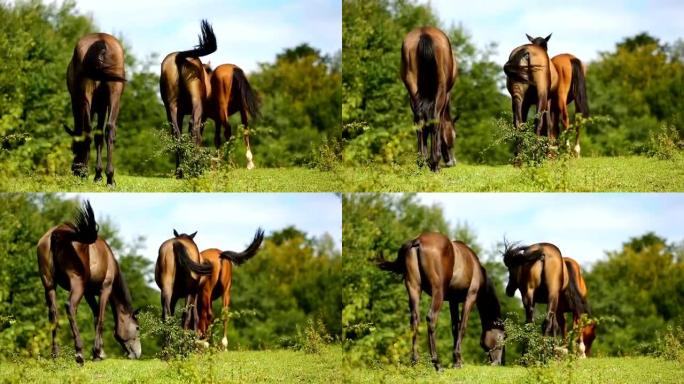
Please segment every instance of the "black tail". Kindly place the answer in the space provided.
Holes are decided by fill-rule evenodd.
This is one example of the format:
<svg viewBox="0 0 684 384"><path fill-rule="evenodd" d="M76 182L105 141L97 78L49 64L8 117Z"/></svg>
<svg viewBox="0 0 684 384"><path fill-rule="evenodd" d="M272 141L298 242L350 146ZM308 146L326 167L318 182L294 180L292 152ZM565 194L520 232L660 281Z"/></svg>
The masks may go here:
<svg viewBox="0 0 684 384"><path fill-rule="evenodd" d="M233 74L233 84L234 82L233 92L238 92L237 96L239 96L243 106L251 117L255 118L259 116L260 102L258 97L249 83L242 69L238 67L234 67Z"/></svg>
<svg viewBox="0 0 684 384"><path fill-rule="evenodd" d="M95 243L98 237L98 232L99 228L96 222L94 213L90 203L87 199L81 208L78 209L75 219L75 221L71 226L74 231L72 237L73 241L75 241L86 244L91 244Z"/></svg>
<svg viewBox="0 0 684 384"><path fill-rule="evenodd" d="M585 313L589 314L589 309L587 304L586 299L581 296L577 282L579 277L579 271L575 271L574 267L570 267L566 264L565 266L568 272L569 282L568 287L564 293L569 304L570 308L574 312L581 314Z"/></svg>
<svg viewBox="0 0 684 384"><path fill-rule="evenodd" d="M125 82L126 80L123 69L112 65L108 62L107 53L107 44L102 40L98 40L89 47L83 58L83 74L88 78L98 81L120 81ZM76 50L73 54L76 55Z"/></svg>
<svg viewBox="0 0 684 384"><path fill-rule="evenodd" d="M176 259L180 264L185 266L193 272L202 275L208 275L212 273L213 268L210 263L198 263L190 258L185 247L181 242L175 241L173 244L173 249Z"/></svg>
<svg viewBox="0 0 684 384"><path fill-rule="evenodd" d="M417 110L419 117L425 121L433 121L435 118L435 106L438 83L437 68L437 64L432 40L429 35L421 34L417 47L418 81L418 106Z"/></svg>
<svg viewBox="0 0 684 384"><path fill-rule="evenodd" d="M586 90L586 84L583 67L581 61L576 58L571 59L572 73L572 89L577 111L581 113L585 118L589 116L588 100Z"/></svg>
<svg viewBox="0 0 684 384"><path fill-rule="evenodd" d="M225 251L220 254L221 258L227 259L237 265L241 265L242 264L251 258L256 255L262 242L264 237L264 232L262 228L258 228L255 234L254 238L252 242L245 250L241 252Z"/></svg>
<svg viewBox="0 0 684 384"><path fill-rule="evenodd" d="M194 57L199 57L209 55L217 50L217 43L215 34L214 34L212 26L205 20L202 20L201 25L201 34L199 37L199 43L194 49L190 50L182 51L177 53L177 58Z"/></svg>
<svg viewBox="0 0 684 384"><path fill-rule="evenodd" d="M387 271L397 274L403 275L406 271L406 262L405 264L406 255L410 249L415 247L420 253L420 242L416 239L405 242L399 249L397 258L393 261L386 260L382 254L378 255L375 261L376 265L381 269Z"/></svg>

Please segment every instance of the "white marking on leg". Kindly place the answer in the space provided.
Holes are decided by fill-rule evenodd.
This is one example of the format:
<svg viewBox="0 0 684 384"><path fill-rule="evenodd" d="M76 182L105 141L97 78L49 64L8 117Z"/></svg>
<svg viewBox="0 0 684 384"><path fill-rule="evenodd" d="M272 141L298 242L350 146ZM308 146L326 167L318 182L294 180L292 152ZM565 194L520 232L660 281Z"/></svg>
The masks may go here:
<svg viewBox="0 0 684 384"><path fill-rule="evenodd" d="M580 357L581 358L586 358L586 352L585 354L586 349L585 345L582 340L581 342L580 340L579 345L579 351L581 352Z"/></svg>
<svg viewBox="0 0 684 384"><path fill-rule="evenodd" d="M580 157L580 151L581 149L579 144L576 144L574 147L574 152L576 153L577 157Z"/></svg>
<svg viewBox="0 0 684 384"><path fill-rule="evenodd" d="M252 160L253 158L253 156L250 149L247 149L246 153L247 165L247 169L254 169L255 167L255 166Z"/></svg>
<svg viewBox="0 0 684 384"><path fill-rule="evenodd" d="M224 348L227 348L228 342L227 337L224 336L221 341L221 345L222 344Z"/></svg>

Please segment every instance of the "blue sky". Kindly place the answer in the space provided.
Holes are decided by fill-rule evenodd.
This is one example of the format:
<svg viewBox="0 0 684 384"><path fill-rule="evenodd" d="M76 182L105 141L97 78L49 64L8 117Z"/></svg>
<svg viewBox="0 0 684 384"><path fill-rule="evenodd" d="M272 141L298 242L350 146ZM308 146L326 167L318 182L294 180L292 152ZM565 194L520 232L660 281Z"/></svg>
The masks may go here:
<svg viewBox="0 0 684 384"><path fill-rule="evenodd" d="M190 49L197 43L201 19L206 18L212 25L217 36L218 52L205 57L215 66L223 63L235 63L248 72L258 69L257 62L273 62L278 52L305 42L325 53L332 54L341 49L341 0L164 0L122 0L112 1L90 0L76 0L76 8L82 14L91 15L101 31L123 37L135 56L140 60L153 52L160 53L155 65L159 64L166 54L175 51Z"/></svg>
<svg viewBox="0 0 684 384"><path fill-rule="evenodd" d="M596 261L605 257L605 251L621 250L621 245L630 238L652 231L671 242L684 242L684 228L681 221L684 216L684 194L588 193L457 193L452 194L427 193L418 195L419 200L426 204L438 204L442 206L447 220L453 225L466 222L476 233L478 242L487 254L494 250L497 242L501 242L505 234L507 239L525 243L550 242L558 245L564 256L573 257L585 267Z"/></svg>
<svg viewBox="0 0 684 384"><path fill-rule="evenodd" d="M470 34L478 47L482 48L490 42L498 43L498 53L493 59L502 65L507 59L508 55L514 48L527 42L525 33L535 36L546 36L553 32L549 45L549 53L553 55L569 52L586 62L597 59L599 51L609 51L614 49L615 43L628 36L632 36L645 31L661 39L661 42L672 42L684 36L684 0L637 0L633 1L617 0L574 0L570 2L541 0L495 0L479 1L447 0L419 0L420 3L430 3L443 23L447 25L463 25Z"/></svg>
<svg viewBox="0 0 684 384"><path fill-rule="evenodd" d="M141 254L156 262L159 245L173 236L173 229L187 233L198 231L195 241L201 250L214 247L224 250L242 250L252 239L257 228L261 226L268 233L292 225L316 237L328 233L334 238L337 248L341 250L341 200L332 193L117 193L66 193L64 197L71 198L89 199L98 218L107 217L116 225L124 241L129 245L139 235L144 235L146 239Z"/></svg>

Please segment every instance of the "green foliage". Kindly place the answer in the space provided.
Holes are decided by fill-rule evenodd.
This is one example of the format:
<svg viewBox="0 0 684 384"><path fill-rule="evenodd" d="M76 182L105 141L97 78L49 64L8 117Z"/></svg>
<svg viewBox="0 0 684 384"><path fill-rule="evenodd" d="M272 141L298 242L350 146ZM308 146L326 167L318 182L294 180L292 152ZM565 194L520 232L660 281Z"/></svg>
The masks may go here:
<svg viewBox="0 0 684 384"><path fill-rule="evenodd" d="M292 349L303 351L308 354L318 354L322 352L328 343L329 344L333 339L328 335L324 324L319 320L315 321L309 318L303 330L299 326L295 337L291 344Z"/></svg>
<svg viewBox="0 0 684 384"><path fill-rule="evenodd" d="M679 132L673 125L662 125L658 131L652 132L650 134L647 153L650 156L663 160L670 160L678 156L681 149L684 149L684 141L680 136Z"/></svg>
<svg viewBox="0 0 684 384"><path fill-rule="evenodd" d="M655 356L668 360L680 362L684 362L684 330L681 325L676 327L669 324L663 336L659 335L654 345L655 348L654 353Z"/></svg>
<svg viewBox="0 0 684 384"><path fill-rule="evenodd" d="M539 324L542 323L543 317L538 317L534 323L527 323L521 324L517 317L509 314L507 318L504 322L506 333L506 338L505 345L509 347L514 345L522 352L517 363L523 366L547 366L550 362L559 358L558 348L561 347L559 338L547 336L543 336L539 328Z"/></svg>
<svg viewBox="0 0 684 384"><path fill-rule="evenodd" d="M161 314L158 308L148 308L148 310L140 313L138 317L141 329L141 334L144 341L156 341L161 345L161 349L155 356L163 360L176 359L186 359L196 350L198 338L196 333L191 330L185 330L180 326L181 322L181 311L179 311L175 317L170 317L165 321L161 321Z"/></svg>

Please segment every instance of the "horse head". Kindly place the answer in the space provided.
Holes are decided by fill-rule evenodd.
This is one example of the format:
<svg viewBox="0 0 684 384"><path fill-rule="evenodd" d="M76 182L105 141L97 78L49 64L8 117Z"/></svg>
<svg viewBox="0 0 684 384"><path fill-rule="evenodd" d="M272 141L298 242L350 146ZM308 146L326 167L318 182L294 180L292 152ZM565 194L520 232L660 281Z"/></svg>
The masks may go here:
<svg viewBox="0 0 684 384"><path fill-rule="evenodd" d="M118 314L116 321L115 338L119 343L129 359L138 359L141 355L141 346L139 326L137 315L139 310L134 311L124 311Z"/></svg>
<svg viewBox="0 0 684 384"><path fill-rule="evenodd" d="M548 42L553 34L549 34L546 38L539 37L533 38L528 34L525 35L532 44L542 47L545 51L549 50L547 48Z"/></svg>
<svg viewBox="0 0 684 384"><path fill-rule="evenodd" d="M503 329L503 324L499 324L501 328L497 327L490 328L482 333L480 345L487 354L491 365L505 365L505 347L504 343L505 337L505 333Z"/></svg>

